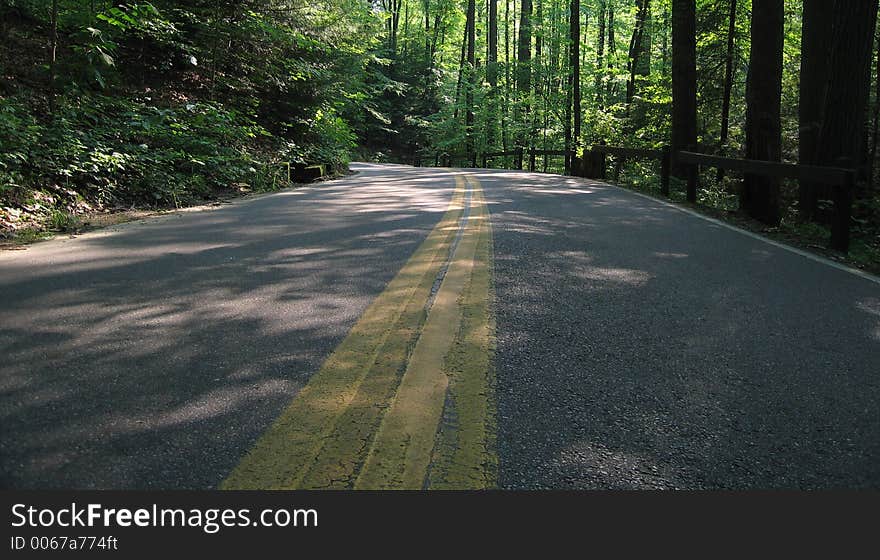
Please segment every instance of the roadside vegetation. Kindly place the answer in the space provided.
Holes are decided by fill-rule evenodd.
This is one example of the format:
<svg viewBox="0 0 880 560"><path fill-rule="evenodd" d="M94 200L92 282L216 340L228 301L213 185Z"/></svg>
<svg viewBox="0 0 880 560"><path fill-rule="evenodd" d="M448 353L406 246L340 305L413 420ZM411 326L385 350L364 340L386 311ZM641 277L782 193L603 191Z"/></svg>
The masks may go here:
<svg viewBox="0 0 880 560"><path fill-rule="evenodd" d="M130 208L172 208L239 193L274 189L288 184L287 165L324 164L330 171L344 169L356 138L341 115L356 110L362 87L356 78L365 64L376 19L365 3L351 0L328 3L247 1L122 3L87 0L3 0L0 9L0 236L27 239L37 237L41 230L74 231L92 214Z"/></svg>

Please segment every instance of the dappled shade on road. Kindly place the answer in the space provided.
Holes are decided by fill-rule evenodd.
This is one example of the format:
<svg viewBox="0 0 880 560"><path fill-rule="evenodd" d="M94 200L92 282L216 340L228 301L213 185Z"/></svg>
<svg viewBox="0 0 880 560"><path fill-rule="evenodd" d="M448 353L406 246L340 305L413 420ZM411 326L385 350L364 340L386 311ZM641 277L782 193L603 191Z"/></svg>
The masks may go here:
<svg viewBox="0 0 880 560"><path fill-rule="evenodd" d="M189 212L34 246L26 251L0 255L0 349L2 353L2 482L6 487L215 487L319 365L444 213L454 184L449 173L363 166L362 173L349 178L248 200L205 212Z"/></svg>

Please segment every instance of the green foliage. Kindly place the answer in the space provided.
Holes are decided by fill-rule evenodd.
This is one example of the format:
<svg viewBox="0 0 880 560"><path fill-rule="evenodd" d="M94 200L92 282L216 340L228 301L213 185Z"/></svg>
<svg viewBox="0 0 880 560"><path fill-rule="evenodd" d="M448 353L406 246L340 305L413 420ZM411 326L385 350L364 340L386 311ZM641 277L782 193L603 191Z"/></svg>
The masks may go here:
<svg viewBox="0 0 880 560"><path fill-rule="evenodd" d="M287 185L286 164L329 164L334 170L346 165L358 141L347 121L370 101L363 75L380 21L367 4L356 0L333 0L319 5L301 0L278 3L270 0L112 3L59 0L57 61L51 63L44 46L50 43L51 0L3 0L0 4L0 68L0 218L5 229L10 220L38 219L56 230L73 228L72 217L83 208L138 204L173 207L233 189L265 190Z"/></svg>
<svg viewBox="0 0 880 560"><path fill-rule="evenodd" d="M147 104L146 100L92 95L86 99L63 99L57 109L55 119L47 126L32 129L27 153L7 149L4 135L3 151L16 159L4 165L4 173L27 177L31 184L60 184L102 205L134 201L177 205L182 199L207 195L214 190L227 188L236 182L250 182L255 174L255 167L262 164L258 154L249 147L268 133L251 119L212 103L195 103L173 108L162 108ZM11 106L21 109L21 100L6 99L0 114L16 114L7 109Z"/></svg>
<svg viewBox="0 0 880 560"><path fill-rule="evenodd" d="M68 232L75 231L81 227L82 227L82 220L75 215L62 210L55 209L51 211L49 223L51 229L55 231L64 232Z"/></svg>
<svg viewBox="0 0 880 560"><path fill-rule="evenodd" d="M30 163L33 147L42 134L43 128L32 114L28 112L19 104L0 98L0 198L21 187L24 180L22 169Z"/></svg>

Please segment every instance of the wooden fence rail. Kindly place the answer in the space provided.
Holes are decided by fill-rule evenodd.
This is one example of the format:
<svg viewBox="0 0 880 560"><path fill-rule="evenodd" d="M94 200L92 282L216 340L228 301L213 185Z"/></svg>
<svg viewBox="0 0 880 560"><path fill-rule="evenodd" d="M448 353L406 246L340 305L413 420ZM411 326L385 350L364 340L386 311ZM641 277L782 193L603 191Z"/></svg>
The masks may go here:
<svg viewBox="0 0 880 560"><path fill-rule="evenodd" d="M669 184L670 186L671 153L668 146L661 149L645 149L608 146L604 144L594 144L589 151L585 151L582 166L582 176L593 178L606 178L606 154L618 159L621 163L628 159L655 159L661 162L661 193L668 197L670 193Z"/></svg>
<svg viewBox="0 0 880 560"><path fill-rule="evenodd" d="M846 252L849 246L852 211L852 196L855 182L856 170L842 167L827 167L755 160L729 158L687 151L680 151L675 154L675 162L688 167L687 197L689 201L696 202L696 194L700 166L712 167L721 169L738 171L746 174L802 180L828 185L833 188L833 196L834 210L832 220L830 246L834 249Z"/></svg>
<svg viewBox="0 0 880 560"><path fill-rule="evenodd" d="M687 150L672 152L668 146L658 149L631 148L601 144L591 145L580 159L574 151L525 149L520 147L513 150L481 153L479 158L484 168L488 168L492 159L512 157L514 169L522 169L524 154L529 156L529 171L535 171L535 156L565 156L569 174L596 179L605 179L607 170L607 156L614 157L618 165L629 159L644 159L660 161L661 193L665 196L670 196L670 175L673 164L687 170L687 181L686 196L689 202L696 202L700 166L741 172L746 174L802 180L833 187L834 214L832 220L830 247L845 252L849 246L853 193L856 171L846 167L828 167L732 158L699 153ZM435 154L434 164L450 166L457 162L464 162L465 166L475 167L478 160L477 154Z"/></svg>

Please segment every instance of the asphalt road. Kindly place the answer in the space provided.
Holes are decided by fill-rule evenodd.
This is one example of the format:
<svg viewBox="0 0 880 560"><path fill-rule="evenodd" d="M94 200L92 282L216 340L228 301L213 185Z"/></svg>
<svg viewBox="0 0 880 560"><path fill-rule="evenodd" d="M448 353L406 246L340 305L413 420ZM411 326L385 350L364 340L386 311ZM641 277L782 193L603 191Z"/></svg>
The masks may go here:
<svg viewBox="0 0 880 560"><path fill-rule="evenodd" d="M492 211L495 257L500 483L505 488L632 489L677 488L847 488L880 486L880 283L860 277L633 193L586 180L512 172L478 173Z"/></svg>
<svg viewBox="0 0 880 560"><path fill-rule="evenodd" d="M516 172L472 170L482 184L491 214L494 241L498 441L501 486L507 488L789 488L880 487L880 284L621 189L580 179ZM240 202L209 211L183 213L0 254L0 483L3 487L148 488L215 488L319 366L444 214L455 184L448 170L358 165L359 175Z"/></svg>
<svg viewBox="0 0 880 560"><path fill-rule="evenodd" d="M370 302L380 293L446 211L455 183L448 171L360 165L356 176L234 203L211 211L186 212L35 245L25 251L0 253L0 461L0 486L21 488L215 488L344 337Z"/></svg>

